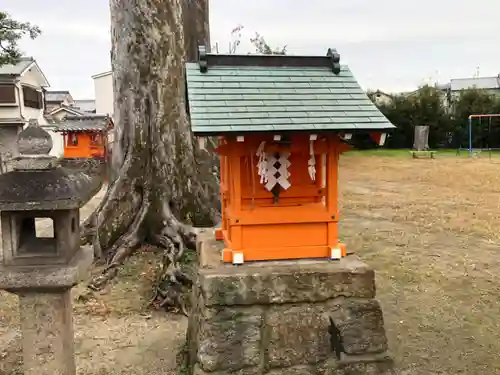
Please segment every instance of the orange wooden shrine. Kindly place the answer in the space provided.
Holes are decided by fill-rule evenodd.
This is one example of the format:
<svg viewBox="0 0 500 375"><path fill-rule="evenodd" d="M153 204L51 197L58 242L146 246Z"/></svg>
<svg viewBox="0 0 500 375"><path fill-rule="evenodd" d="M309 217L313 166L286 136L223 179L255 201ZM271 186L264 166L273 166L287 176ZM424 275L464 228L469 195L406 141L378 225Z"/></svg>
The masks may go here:
<svg viewBox="0 0 500 375"><path fill-rule="evenodd" d="M264 134L235 137L220 137L218 151L221 155L220 163L222 211L222 226L216 230L216 237L225 242L223 257L225 262L239 263L237 258L247 261L308 258L339 258L345 255L345 246L338 240L338 164L339 154L349 148L337 135L319 136L312 134L295 134L285 137ZM289 186L286 190L278 184L274 192L268 191L262 182L256 167L259 146L267 154L289 154L288 180ZM315 173L311 178L308 164L313 154Z"/></svg>
<svg viewBox="0 0 500 375"><path fill-rule="evenodd" d="M67 116L59 125L55 131L63 133L64 143L64 158L105 158L111 149L109 140L109 136L113 129L113 122L108 116L90 115L88 116Z"/></svg>
<svg viewBox="0 0 500 375"><path fill-rule="evenodd" d="M338 177L339 155L351 147L345 142L355 134L365 133L380 145L384 143L386 130L394 127L378 110L357 83L348 68L339 65L339 55L330 48L326 56L226 55L208 54L200 47L199 62L186 64L186 81L189 113L193 132L198 137L217 136L220 159L220 178L222 223L216 230L216 239L224 241L223 262L237 264L253 261L314 258L339 259L346 254L346 248L339 240Z"/></svg>

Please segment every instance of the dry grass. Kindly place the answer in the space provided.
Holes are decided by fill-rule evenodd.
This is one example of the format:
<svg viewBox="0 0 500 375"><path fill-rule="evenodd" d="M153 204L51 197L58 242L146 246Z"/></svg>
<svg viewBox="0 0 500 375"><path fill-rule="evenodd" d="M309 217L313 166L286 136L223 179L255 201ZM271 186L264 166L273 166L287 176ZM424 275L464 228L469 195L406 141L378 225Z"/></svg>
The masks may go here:
<svg viewBox="0 0 500 375"><path fill-rule="evenodd" d="M350 248L355 250L377 270L378 297L383 305L391 348L402 374L500 374L500 323L497 318L500 308L500 277L497 271L500 259L498 244L500 234L500 160L452 158L446 157L433 160L413 160L408 157L363 157L356 154L342 158L341 184L343 223L343 235Z"/></svg>

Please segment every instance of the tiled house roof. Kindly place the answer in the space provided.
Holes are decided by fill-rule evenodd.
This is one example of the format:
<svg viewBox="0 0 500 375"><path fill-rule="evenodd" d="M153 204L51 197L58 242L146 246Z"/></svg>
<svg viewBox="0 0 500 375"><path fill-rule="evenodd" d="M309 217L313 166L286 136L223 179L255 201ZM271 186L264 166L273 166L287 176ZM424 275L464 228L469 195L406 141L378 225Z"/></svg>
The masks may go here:
<svg viewBox="0 0 500 375"><path fill-rule="evenodd" d="M70 92L68 91L47 91L45 95L46 101L49 102L61 102L65 100L70 94Z"/></svg>
<svg viewBox="0 0 500 375"><path fill-rule="evenodd" d="M66 132L71 131L75 132L84 131L104 131L108 129L110 122L110 118L106 116L98 115L91 116L87 115L88 116L66 116L65 118L61 123L57 124L55 131L62 132Z"/></svg>
<svg viewBox="0 0 500 375"><path fill-rule="evenodd" d="M464 90L472 88L481 89L500 89L500 76L495 77L484 77L470 78L452 79L450 82L451 90L454 91Z"/></svg>
<svg viewBox="0 0 500 375"><path fill-rule="evenodd" d="M7 64L0 66L0 76L3 75L18 76L20 75L36 61L31 57L22 57L17 64L13 65L11 64Z"/></svg>
<svg viewBox="0 0 500 375"><path fill-rule="evenodd" d="M207 54L197 63L186 63L186 70L188 105L193 132L199 134L213 134L231 132L270 131L333 131L374 130L389 129L394 127L377 108L362 89L347 66L341 66L339 74L333 73L331 56L322 56L230 55L215 55Z"/></svg>

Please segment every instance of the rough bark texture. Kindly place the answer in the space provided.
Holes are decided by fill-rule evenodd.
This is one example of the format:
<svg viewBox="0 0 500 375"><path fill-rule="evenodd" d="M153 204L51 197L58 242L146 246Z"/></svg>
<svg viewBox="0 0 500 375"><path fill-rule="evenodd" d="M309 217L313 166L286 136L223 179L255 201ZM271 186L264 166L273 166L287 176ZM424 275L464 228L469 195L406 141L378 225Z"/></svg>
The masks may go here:
<svg viewBox="0 0 500 375"><path fill-rule="evenodd" d="M193 141L185 108L185 93L184 74L185 46L182 0L111 0L112 63L115 99L115 141L112 154L112 168L116 176L100 206L84 225L84 241L93 240L96 256L107 261L106 271L89 285L94 289L99 289L116 274L117 268L132 252L145 243L164 248L163 268L160 273L158 294L154 302L164 307L183 308L182 297L185 288L190 286L190 281L180 268L180 260L186 247L194 247L195 233L190 227L182 223L197 208L197 215L215 217L213 193L209 198L203 179L211 170L209 165L198 164L196 158L197 151ZM213 173L206 178L214 178Z"/></svg>
<svg viewBox="0 0 500 375"><path fill-rule="evenodd" d="M197 61L198 46L203 45L209 50L210 48L209 12L209 0L187 0L183 2L184 8L184 25L185 43L186 57L187 61Z"/></svg>
<svg viewBox="0 0 500 375"><path fill-rule="evenodd" d="M189 216L191 221L198 226L205 226L210 225L210 219L216 218L215 220L219 219L220 206L219 195L219 157L215 150L217 143L217 137L205 137L205 148L200 148L198 142L194 142L194 150L200 174L204 176L204 196L209 200L204 205L212 208L208 216L206 208L200 211L199 206L187 206L185 211ZM210 48L209 9L209 0L187 0L183 2L184 20L184 28L186 61L197 61L198 57L198 50L199 46L205 46L209 52Z"/></svg>

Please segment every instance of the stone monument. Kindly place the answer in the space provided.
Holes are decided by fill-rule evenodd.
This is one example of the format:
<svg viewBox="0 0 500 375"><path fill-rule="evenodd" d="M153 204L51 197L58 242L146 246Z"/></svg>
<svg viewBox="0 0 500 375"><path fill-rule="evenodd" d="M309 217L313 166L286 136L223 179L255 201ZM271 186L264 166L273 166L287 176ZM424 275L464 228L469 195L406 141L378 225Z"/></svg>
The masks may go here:
<svg viewBox="0 0 500 375"><path fill-rule="evenodd" d="M428 143L430 127L429 126L417 125L414 130L414 140L413 149L417 151L428 151L429 149L429 145Z"/></svg>
<svg viewBox="0 0 500 375"><path fill-rule="evenodd" d="M415 126L414 133L414 141L413 148L410 152L413 158L428 158L435 159L436 151L430 150L428 142L430 130L430 126L419 125Z"/></svg>
<svg viewBox="0 0 500 375"><path fill-rule="evenodd" d="M3 260L0 266L0 288L19 295L20 307L24 373L42 375L72 375L76 373L74 357L72 315L70 291L86 273L93 260L93 249L80 247L79 220L79 210L101 187L101 181L82 172L71 172L59 166L57 158L48 155L52 147L51 136L34 121L18 135L19 157L14 160L14 170L0 176L0 205L2 232ZM53 235L48 237L36 232L36 219L43 219L53 223Z"/></svg>

